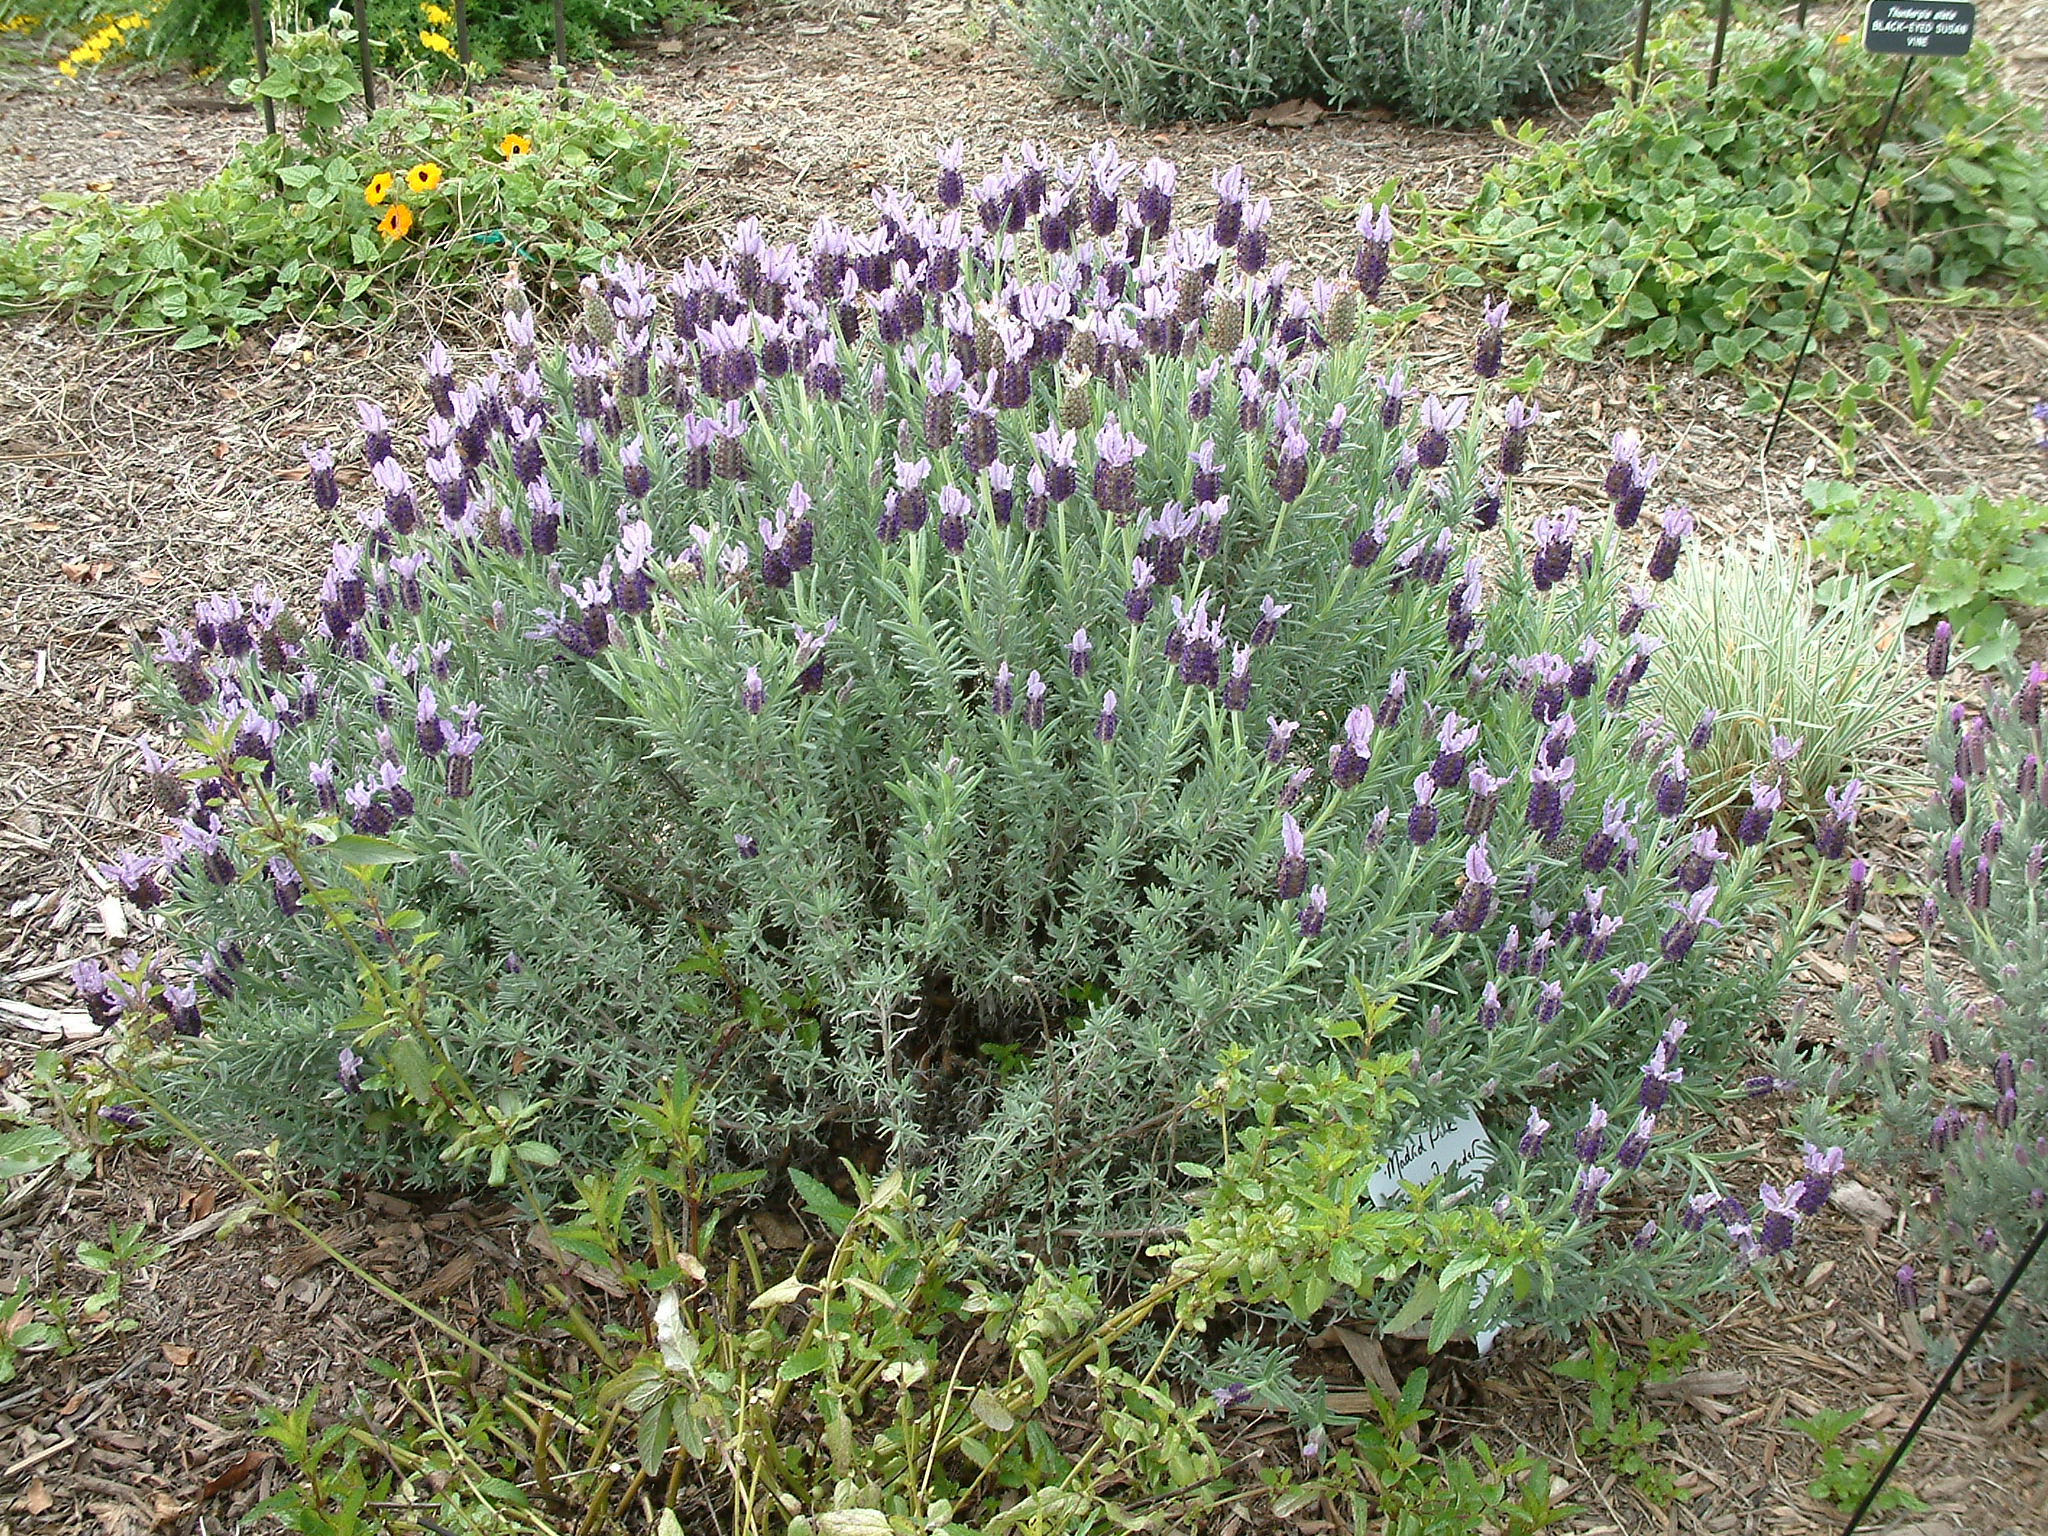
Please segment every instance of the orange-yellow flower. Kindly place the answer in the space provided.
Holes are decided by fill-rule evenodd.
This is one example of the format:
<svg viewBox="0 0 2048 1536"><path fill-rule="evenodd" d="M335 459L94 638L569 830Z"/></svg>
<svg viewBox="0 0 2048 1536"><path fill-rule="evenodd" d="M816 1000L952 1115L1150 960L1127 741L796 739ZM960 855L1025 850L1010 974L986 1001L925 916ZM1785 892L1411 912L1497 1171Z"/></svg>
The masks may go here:
<svg viewBox="0 0 2048 1536"><path fill-rule="evenodd" d="M365 202L372 207L380 206L388 199L395 187L395 178L391 172L380 172L373 176L366 186L364 193Z"/></svg>
<svg viewBox="0 0 2048 1536"><path fill-rule="evenodd" d="M500 154L508 160L531 152L533 147L531 140L524 136L515 132L508 132L501 140L498 146Z"/></svg>
<svg viewBox="0 0 2048 1536"><path fill-rule="evenodd" d="M443 173L438 164L433 162L423 162L410 168L406 176L407 186L415 193L430 193L440 184Z"/></svg>
<svg viewBox="0 0 2048 1536"><path fill-rule="evenodd" d="M393 203L387 210L377 225L378 232L388 241L395 241L404 237L413 226L414 219L411 209L402 203Z"/></svg>

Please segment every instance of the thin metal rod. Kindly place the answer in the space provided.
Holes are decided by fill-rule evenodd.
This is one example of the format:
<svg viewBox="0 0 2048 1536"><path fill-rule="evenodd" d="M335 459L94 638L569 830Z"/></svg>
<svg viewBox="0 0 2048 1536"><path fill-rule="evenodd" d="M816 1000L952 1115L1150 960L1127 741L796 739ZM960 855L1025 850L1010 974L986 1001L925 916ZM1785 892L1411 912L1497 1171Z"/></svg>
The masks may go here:
<svg viewBox="0 0 2048 1536"><path fill-rule="evenodd" d="M1639 100L1642 92L1644 67L1652 4L1652 0L1640 0L1637 16L1631 66L1630 101Z"/></svg>
<svg viewBox="0 0 2048 1536"><path fill-rule="evenodd" d="M556 63L566 79L569 63L564 0L553 0L554 47Z"/></svg>
<svg viewBox="0 0 2048 1536"><path fill-rule="evenodd" d="M359 72L366 113L375 113L376 105L369 18L369 0L352 0L357 34Z"/></svg>
<svg viewBox="0 0 2048 1536"><path fill-rule="evenodd" d="M1856 218L1870 186L1885 136L1909 79L1914 61L1910 55L1902 58L1897 84L1880 121L1861 183L1843 224L1842 231L1817 301L1811 309L1807 329L1794 359L1792 372L1786 384L1764 445L1763 457L1766 462L1786 413L1789 402L1848 244Z"/></svg>
<svg viewBox="0 0 2048 1536"><path fill-rule="evenodd" d="M470 96L472 75L467 8L467 0L453 0L457 57L463 75L462 92L466 100Z"/></svg>
<svg viewBox="0 0 2048 1536"><path fill-rule="evenodd" d="M2048 1222L2042 1223L1950 1363L1853 1512L1841 1536L1852 1536L1905 1456L1916 1437L1954 1381L1963 1366L1988 1331L1990 1326L2048 1239Z"/></svg>
<svg viewBox="0 0 2048 1536"><path fill-rule="evenodd" d="M1797 24L1802 30L1806 27L1809 7L1809 0L1799 0L1796 13Z"/></svg>
<svg viewBox="0 0 2048 1536"><path fill-rule="evenodd" d="M1715 93L1723 59L1726 38L1731 18L1733 0L1720 0L1706 90L1710 100Z"/></svg>
<svg viewBox="0 0 2048 1536"><path fill-rule="evenodd" d="M267 79L268 70L267 47L267 18L263 0L249 0L254 71L254 81L259 85ZM269 95L259 93L266 134L275 135L277 131L275 102Z"/></svg>

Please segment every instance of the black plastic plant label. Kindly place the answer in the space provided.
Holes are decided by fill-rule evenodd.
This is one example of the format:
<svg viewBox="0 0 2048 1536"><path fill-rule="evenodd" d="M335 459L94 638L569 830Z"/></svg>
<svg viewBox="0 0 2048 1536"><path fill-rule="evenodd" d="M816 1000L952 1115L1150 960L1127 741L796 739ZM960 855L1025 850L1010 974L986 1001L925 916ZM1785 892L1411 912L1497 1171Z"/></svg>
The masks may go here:
<svg viewBox="0 0 2048 1536"><path fill-rule="evenodd" d="M1960 57L1969 51L1974 36L1975 4L1951 3L1947 0L1869 0L1863 37L1864 48L1873 53L1939 57Z"/></svg>

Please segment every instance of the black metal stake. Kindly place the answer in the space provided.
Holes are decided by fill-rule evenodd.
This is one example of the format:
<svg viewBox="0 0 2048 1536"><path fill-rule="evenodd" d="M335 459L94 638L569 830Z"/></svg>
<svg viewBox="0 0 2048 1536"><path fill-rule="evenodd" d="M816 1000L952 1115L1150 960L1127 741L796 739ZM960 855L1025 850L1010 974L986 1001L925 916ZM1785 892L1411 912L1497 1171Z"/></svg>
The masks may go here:
<svg viewBox="0 0 2048 1536"><path fill-rule="evenodd" d="M1630 101L1639 101L1643 85L1643 76L1648 35L1651 13L1651 0L1641 0L1638 9L1631 69Z"/></svg>
<svg viewBox="0 0 2048 1536"><path fill-rule="evenodd" d="M569 65L564 0L553 0L554 49L557 66L562 72L565 82Z"/></svg>
<svg viewBox="0 0 2048 1536"><path fill-rule="evenodd" d="M1786 413L1791 394L1795 388L1807 350L1812 341L1850 238L1857 215L1868 191L1888 128L1908 82L1914 61L1910 55L1902 58L1897 84L1880 121L1861 183L1847 215L1818 299L1811 311L1805 335L1795 356L1791 375L1787 382L1764 445L1763 456L1766 462Z"/></svg>
<svg viewBox="0 0 2048 1536"><path fill-rule="evenodd" d="M1731 18L1733 0L1720 0L1716 23L1716 28L1707 81L1707 93L1710 101L1715 92L1722 63L1726 38Z"/></svg>
<svg viewBox="0 0 2048 1536"><path fill-rule="evenodd" d="M454 0L453 7L456 36L457 59L463 75L462 92L465 99L470 97L472 75L466 0Z"/></svg>
<svg viewBox="0 0 2048 1536"><path fill-rule="evenodd" d="M359 71L366 114L376 112L376 104L368 10L369 0L352 0L357 33Z"/></svg>
<svg viewBox="0 0 2048 1536"><path fill-rule="evenodd" d="M248 0L252 32L252 48L254 68L254 83L260 86L268 74L267 51L267 20L263 0ZM272 98L259 92L266 134L274 136L277 132L275 103Z"/></svg>
<svg viewBox="0 0 2048 1536"><path fill-rule="evenodd" d="M1796 13L1796 23L1802 31L1806 27L1809 5L1809 0L1799 0Z"/></svg>
<svg viewBox="0 0 2048 1536"><path fill-rule="evenodd" d="M1841 1536L1852 1536L1905 1456L1916 1437L1961 1370L2048 1239L2048 1222L2042 1223L1958 1351L1849 1518Z"/></svg>

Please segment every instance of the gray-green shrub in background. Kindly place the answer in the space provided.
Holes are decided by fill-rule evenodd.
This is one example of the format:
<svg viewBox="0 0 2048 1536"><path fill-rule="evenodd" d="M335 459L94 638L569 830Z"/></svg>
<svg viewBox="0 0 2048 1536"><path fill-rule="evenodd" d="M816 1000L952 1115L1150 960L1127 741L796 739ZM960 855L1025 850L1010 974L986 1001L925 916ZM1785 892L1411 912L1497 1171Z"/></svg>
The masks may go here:
<svg viewBox="0 0 2048 1536"><path fill-rule="evenodd" d="M1314 98L1335 109L1386 107L1404 118L1460 126L1485 123L1519 105L1566 92L1615 55L1631 7L1623 0L1281 0L1013 0L1032 55L1075 97L1106 104L1134 123L1241 118L1256 107L1298 97Z"/></svg>
<svg viewBox="0 0 2048 1536"><path fill-rule="evenodd" d="M361 540L341 544L303 636L270 599L208 598L154 661L188 776L157 775L174 833L114 872L170 918L159 969L80 977L99 1010L170 1029L158 1093L213 1135L282 1146L326 1170L430 1177L439 1148L427 1062L390 1031L393 959L431 935L433 998L406 1022L433 1035L477 1093L579 1168L608 1155L618 1107L674 1072L692 1083L718 1155L751 1167L849 1150L922 1167L935 1215L968 1218L991 1248L1090 1252L1186 1221L1182 1193L1235 1137L1213 1086L1234 1051L1248 1072L1329 1070L1360 1048L1413 1061L1394 1137L1477 1110L1494 1145L1483 1199L1543 1232L1565 1316L1632 1294L1678 1296L1789 1248L1796 1214L1723 1196L1694 1146L1743 1072L1747 1029L1789 962L1750 940L1785 758L1759 764L1734 838L1699 824L1688 781L1713 725L1648 717L1635 693L1657 658L1654 587L1677 569L1691 518L1669 507L1636 528L1647 468L1608 529L1571 506L1522 507L1539 407L1498 393L1506 309L1490 311L1469 365L1434 392L1361 338L1392 238L1384 208L1368 214L1354 281L1287 286L1233 175L1212 218L1176 220L1173 166L1124 164L1109 146L1054 164L1027 147L973 191L948 155L934 208L891 191L864 233L822 220L803 249L742 226L725 257L663 283L623 265L594 285L584 333L544 360L517 309L498 366L465 384L430 357L426 433L415 452L366 404ZM348 866L394 845L373 909L334 921ZM1373 1166L1352 1146L1329 1218L1342 1226ZM321 456L311 486L330 512L345 493Z"/></svg>

